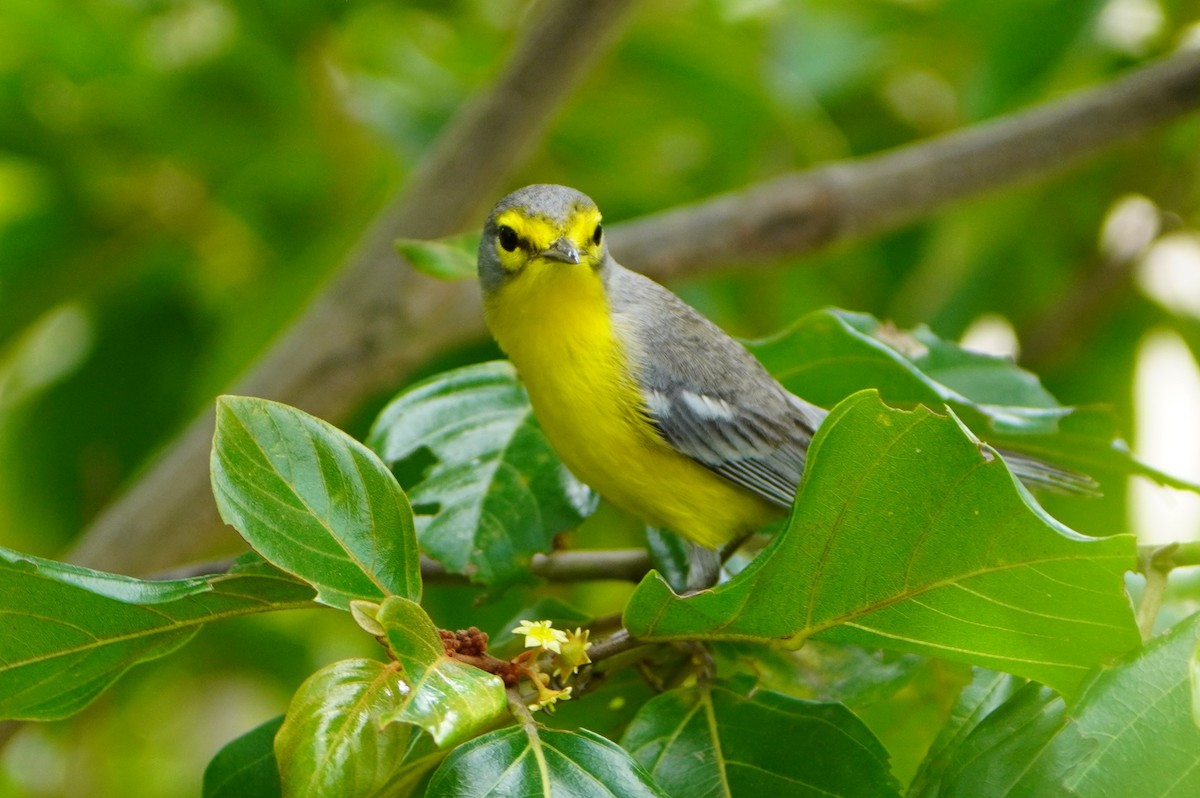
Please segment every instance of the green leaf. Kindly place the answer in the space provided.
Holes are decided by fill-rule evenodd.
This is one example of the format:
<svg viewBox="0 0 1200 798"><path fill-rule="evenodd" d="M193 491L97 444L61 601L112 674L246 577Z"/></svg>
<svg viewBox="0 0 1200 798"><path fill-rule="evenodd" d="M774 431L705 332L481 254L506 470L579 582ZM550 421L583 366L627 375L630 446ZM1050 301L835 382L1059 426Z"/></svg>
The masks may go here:
<svg viewBox="0 0 1200 798"><path fill-rule="evenodd" d="M1124 664L1099 671L1089 682L1074 706L1035 685L1029 685L991 714L954 750L938 784L921 795L968 796L987 798L991 796L1137 796L1141 798L1183 798L1200 794L1200 731L1193 719L1188 662L1200 637L1200 615L1194 615L1170 632L1151 641L1137 656Z"/></svg>
<svg viewBox="0 0 1200 798"><path fill-rule="evenodd" d="M812 402L830 407L857 391L875 387L890 403L952 405L957 409L978 405L1011 406L1053 411L1059 416L1064 414L1055 399L1041 385L1037 377L1013 364L1012 360L971 352L939 338L923 326L905 332L868 315L835 309L825 309L805 315L791 327L776 336L748 344L748 348L790 390Z"/></svg>
<svg viewBox="0 0 1200 798"><path fill-rule="evenodd" d="M206 768L203 779L203 798L277 798L282 795L280 779L273 747L274 738L284 720L282 715L264 723L225 745L210 762Z"/></svg>
<svg viewBox="0 0 1200 798"><path fill-rule="evenodd" d="M431 619L419 605L398 597L388 597L380 607L374 618L385 631L390 650L403 668L405 681L412 687L405 701L383 714L380 721L385 724L396 722L416 724L430 734L439 747L448 747L494 726L506 713L506 697L504 685L499 678L476 667L446 656L439 634Z"/></svg>
<svg viewBox="0 0 1200 798"><path fill-rule="evenodd" d="M312 606L313 590L271 567L248 565L224 575L157 582L139 580L67 565L0 549L0 614L4 618L0 633L0 718L43 720L63 718L82 709L133 665L168 654L187 642L201 625L219 619L260 612Z"/></svg>
<svg viewBox="0 0 1200 798"><path fill-rule="evenodd" d="M834 641L933 655L1023 675L1071 692L1091 667L1134 648L1139 640L1121 574L1135 562L1133 537L1087 538L1062 527L1037 506L992 451L981 445L954 420L920 408L910 412L889 408L870 391L853 396L835 409L815 436L789 525L752 564L726 584L681 600L656 573L647 576L626 606L625 624L636 637L647 639L804 639L815 634Z"/></svg>
<svg viewBox="0 0 1200 798"><path fill-rule="evenodd" d="M213 489L223 519L237 529L264 558L315 586L320 602L346 610L353 599L378 599L391 594L419 600L421 589L418 552L409 502L388 469L367 448L327 423L286 405L255 398L224 396L218 399L216 428L211 463Z"/></svg>
<svg viewBox="0 0 1200 798"><path fill-rule="evenodd" d="M957 752L960 745L986 717L1014 696L1026 684L1025 680L1006 674L984 669L976 669L972 682L963 689L951 712L951 716L930 748L907 792L908 798L935 798L939 792L940 780L949 762Z"/></svg>
<svg viewBox="0 0 1200 798"><path fill-rule="evenodd" d="M498 587L534 580L528 566L534 553L549 551L555 534L578 524L594 509L595 499L589 490L571 476L553 452L537 424L511 364L503 361L475 365L440 374L403 392L383 411L366 440L391 467L425 449L438 459L409 491L414 507L437 507L436 511L417 517L422 549L452 571L468 575L474 581Z"/></svg>
<svg viewBox="0 0 1200 798"><path fill-rule="evenodd" d="M826 308L809 314L778 335L747 346L792 393L829 408L859 390L876 388L887 402L896 405L924 404L936 410L948 404L963 421L990 443L1084 469L1110 469L1123 474L1135 473L1182 489L1200 488L1136 462L1118 437L1114 415L1103 407L1062 407L1035 375L1017 366L1011 359L974 353L938 337L923 325L905 332L865 314Z"/></svg>
<svg viewBox="0 0 1200 798"><path fill-rule="evenodd" d="M416 781L441 758L427 736L409 724L384 724L382 719L404 701L410 689L395 666L365 659L350 659L331 664L311 675L294 695L274 745L284 792L290 798L316 798L320 796L363 798L391 795Z"/></svg>
<svg viewBox="0 0 1200 798"><path fill-rule="evenodd" d="M971 678L972 669L968 666L938 658L920 658L923 663L902 688L879 700L854 708L855 714L877 737L890 755L893 776L903 785L912 781L950 715L956 700Z"/></svg>
<svg viewBox="0 0 1200 798"><path fill-rule="evenodd" d="M573 732L539 729L531 724L502 729L480 737L455 749L434 774L427 793L428 798L506 798L513 796L606 796L617 798L662 798L666 796L626 752L608 740L586 730Z"/></svg>
<svg viewBox="0 0 1200 798"><path fill-rule="evenodd" d="M873 798L899 794L899 786L889 773L887 753L867 728L842 704L806 701L763 690L748 697L721 687L670 691L648 701L631 724L621 743L666 793L677 798L714 798L750 795L823 796L862 796Z"/></svg>
<svg viewBox="0 0 1200 798"><path fill-rule="evenodd" d="M438 279L453 280L476 276L477 258L480 236L478 231L434 240L400 238L394 243L398 251L414 268Z"/></svg>

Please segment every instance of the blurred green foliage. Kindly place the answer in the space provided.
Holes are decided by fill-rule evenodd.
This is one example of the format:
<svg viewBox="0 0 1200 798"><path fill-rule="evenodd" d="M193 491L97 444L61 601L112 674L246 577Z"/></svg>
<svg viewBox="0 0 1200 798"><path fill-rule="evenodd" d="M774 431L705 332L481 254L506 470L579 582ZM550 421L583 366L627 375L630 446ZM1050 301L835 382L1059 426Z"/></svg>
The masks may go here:
<svg viewBox="0 0 1200 798"><path fill-rule="evenodd" d="M399 186L464 99L484 87L529 14L525 0L414 2L358 0L4 0L0 16L0 544L53 557L213 395L245 368L332 271L379 206ZM564 182L586 190L615 222L818 163L880 151L1095 85L1198 34L1199 0L1007 0L652 0L635 11L629 30L565 107L546 140L512 183ZM1149 329L1166 326L1200 350L1200 326L1120 283L1064 331L1047 326L1102 269L1098 232L1113 203L1133 192L1148 197L1178 229L1200 228L1200 120L1188 119L1111 152L1084 168L971 201L892 234L768 268L738 269L676 287L688 300L737 335L764 335L821 306L835 304L956 337L985 312L1009 319L1050 391L1065 403L1111 402L1128 429L1137 346ZM305 618L244 619L206 632L181 655L143 668L75 721L24 731L0 759L0 795L194 795L204 763L226 741L280 711L304 675L359 645L352 628ZM484 626L510 618L527 598L519 590L480 611L470 610L471 590L454 587L428 596L440 619ZM1101 533L1126 529L1125 491L1117 484L1089 510L1046 503L1082 532ZM595 585L560 589L585 608ZM872 725L891 722L875 707Z"/></svg>

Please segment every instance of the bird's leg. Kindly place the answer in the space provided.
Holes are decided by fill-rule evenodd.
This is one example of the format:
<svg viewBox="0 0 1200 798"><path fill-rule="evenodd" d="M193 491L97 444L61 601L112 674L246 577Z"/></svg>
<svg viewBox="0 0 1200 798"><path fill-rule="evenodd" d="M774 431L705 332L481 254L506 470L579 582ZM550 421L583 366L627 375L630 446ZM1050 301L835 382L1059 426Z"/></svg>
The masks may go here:
<svg viewBox="0 0 1200 798"><path fill-rule="evenodd" d="M719 550L711 549L688 541L688 573L686 583L686 594L694 593L714 586L718 580L723 559L722 554Z"/></svg>

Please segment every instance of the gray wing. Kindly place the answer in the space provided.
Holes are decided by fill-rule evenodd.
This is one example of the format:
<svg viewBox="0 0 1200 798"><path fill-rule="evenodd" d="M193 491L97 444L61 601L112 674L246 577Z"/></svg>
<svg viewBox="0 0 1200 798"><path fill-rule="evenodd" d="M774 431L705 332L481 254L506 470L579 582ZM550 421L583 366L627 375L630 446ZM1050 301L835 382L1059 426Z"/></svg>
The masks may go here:
<svg viewBox="0 0 1200 798"><path fill-rule="evenodd" d="M636 374L650 420L668 444L727 479L782 507L791 507L803 469L807 446L827 412L788 393L742 346L663 287L610 261L605 276L616 332L637 365Z"/></svg>

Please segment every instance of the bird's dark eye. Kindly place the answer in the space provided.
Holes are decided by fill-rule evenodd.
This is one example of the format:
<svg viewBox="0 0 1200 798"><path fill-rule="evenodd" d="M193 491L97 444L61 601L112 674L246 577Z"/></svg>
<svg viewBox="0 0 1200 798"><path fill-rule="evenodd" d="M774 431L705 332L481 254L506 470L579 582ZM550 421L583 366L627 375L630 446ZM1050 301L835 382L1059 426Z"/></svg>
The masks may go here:
<svg viewBox="0 0 1200 798"><path fill-rule="evenodd" d="M507 251L512 252L518 247L520 242L516 231L508 226L504 225L499 227L498 232L498 238L501 246Z"/></svg>
<svg viewBox="0 0 1200 798"><path fill-rule="evenodd" d="M598 223L596 227L592 236L592 240L595 245L599 245L601 241L602 237L602 225Z"/></svg>

